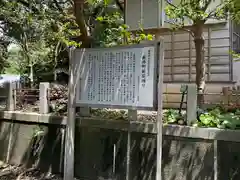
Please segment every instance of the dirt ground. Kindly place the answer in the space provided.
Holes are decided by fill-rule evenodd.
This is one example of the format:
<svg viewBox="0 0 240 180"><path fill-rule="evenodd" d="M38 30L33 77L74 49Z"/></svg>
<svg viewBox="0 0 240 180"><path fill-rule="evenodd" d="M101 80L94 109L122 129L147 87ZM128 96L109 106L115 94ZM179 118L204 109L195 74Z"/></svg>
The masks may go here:
<svg viewBox="0 0 240 180"><path fill-rule="evenodd" d="M29 169L23 168L24 167L19 167L7 165L0 167L0 180L60 180L64 179L59 175L56 175L48 173L43 173L38 170L33 168Z"/></svg>

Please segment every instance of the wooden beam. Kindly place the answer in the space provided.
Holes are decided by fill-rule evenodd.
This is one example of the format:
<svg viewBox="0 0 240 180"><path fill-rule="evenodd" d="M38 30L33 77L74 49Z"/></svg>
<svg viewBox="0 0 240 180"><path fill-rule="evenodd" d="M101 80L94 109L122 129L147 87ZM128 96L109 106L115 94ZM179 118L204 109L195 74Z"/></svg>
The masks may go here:
<svg viewBox="0 0 240 180"><path fill-rule="evenodd" d="M76 115L75 111L76 111L75 107L75 103L76 83L76 79L77 79L74 73L75 72L74 62L73 49L70 49L69 54L69 75L68 96L68 108L67 117L66 128L65 147L64 166L64 180L73 180L74 178L74 155L75 137L75 123Z"/></svg>
<svg viewBox="0 0 240 180"><path fill-rule="evenodd" d="M163 109L163 80L164 60L163 56L164 52L163 53L164 42L162 41L160 41L160 44L158 48L158 88L158 100L157 119L157 123L156 121L157 127L157 155L156 160L157 158L156 169L156 180L162 180L162 145L163 125L162 121ZM162 39L158 39L160 40Z"/></svg>

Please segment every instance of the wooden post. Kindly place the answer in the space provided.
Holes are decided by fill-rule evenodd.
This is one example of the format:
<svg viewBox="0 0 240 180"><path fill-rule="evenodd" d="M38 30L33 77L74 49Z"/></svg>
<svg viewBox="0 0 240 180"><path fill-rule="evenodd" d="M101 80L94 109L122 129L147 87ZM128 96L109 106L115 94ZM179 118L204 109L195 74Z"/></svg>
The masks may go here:
<svg viewBox="0 0 240 180"><path fill-rule="evenodd" d="M212 47L212 41L211 43L212 39L211 37L212 31L211 27L208 27L208 52L207 67L208 65L207 70L207 81L210 81L211 75L211 63L212 51L211 53Z"/></svg>
<svg viewBox="0 0 240 180"><path fill-rule="evenodd" d="M63 173L64 157L64 151L63 147L64 149L65 135L65 129L61 128L60 132L61 130L61 147L60 156L60 160L59 169L60 173Z"/></svg>
<svg viewBox="0 0 240 180"><path fill-rule="evenodd" d="M229 104L229 94L230 88L228 87L223 87L222 91L223 95L223 104L228 106Z"/></svg>
<svg viewBox="0 0 240 180"><path fill-rule="evenodd" d="M235 104L236 106L237 102L237 95L236 97L237 92L236 94L237 91L235 86L231 87L229 94L229 101L231 104Z"/></svg>
<svg viewBox="0 0 240 180"><path fill-rule="evenodd" d="M192 62L193 56L192 58L193 54L192 50L193 51L192 49L194 48L192 47L193 37L192 36L189 32L189 73L188 71L189 75L189 80L191 83L192 79L192 71L193 65L192 67Z"/></svg>
<svg viewBox="0 0 240 180"><path fill-rule="evenodd" d="M8 82L7 84L6 82L6 87L8 91L8 96L6 109L9 111L14 111L16 106L16 82ZM12 145L13 133L13 126L14 126L13 122L11 122L10 127L9 133L9 137L7 151L6 162L9 163L10 159Z"/></svg>
<svg viewBox="0 0 240 180"><path fill-rule="evenodd" d="M112 174L112 179L114 179L116 175L116 153L117 155L116 148L117 150L116 142L113 146L113 161Z"/></svg>
<svg viewBox="0 0 240 180"><path fill-rule="evenodd" d="M6 106L8 111L14 111L16 106L16 82L10 82L6 83L6 84L8 92L8 97Z"/></svg>
<svg viewBox="0 0 240 180"><path fill-rule="evenodd" d="M68 95L68 107L66 129L65 148L64 167L64 180L73 180L74 178L74 153L75 143L74 145L75 137L75 120L76 116L75 112L76 112L75 106L76 100L75 102L76 84L76 73L78 69L76 69L74 59L74 49L70 49L69 52L69 76Z"/></svg>
<svg viewBox="0 0 240 180"><path fill-rule="evenodd" d="M44 114L50 113L49 112L49 107L48 94L48 90L50 86L50 83L46 82L42 82L41 84L40 82L39 93L40 104L39 109L39 113Z"/></svg>
<svg viewBox="0 0 240 180"><path fill-rule="evenodd" d="M10 124L9 135L9 137L7 151L6 159L6 163L9 163L11 155L13 140L13 132L14 134L13 130L14 124L12 121Z"/></svg>
<svg viewBox="0 0 240 180"><path fill-rule="evenodd" d="M175 50L175 33L173 32L171 32L171 81L174 81L174 68L175 60L174 56Z"/></svg>
<svg viewBox="0 0 240 180"><path fill-rule="evenodd" d="M132 130L128 129L127 136L127 146L126 161L126 180L131 180L130 172L131 160L131 131ZM137 110L128 110L128 117L129 121L133 120L136 121L137 119Z"/></svg>
<svg viewBox="0 0 240 180"><path fill-rule="evenodd" d="M157 151L156 156L157 154L156 161L156 180L162 180L162 124L162 116L163 110L162 112L163 106L163 80L164 62L164 41L160 41L160 46L159 44L157 49L158 53L158 58L157 56L158 64L158 92L157 90L158 95L158 99L157 118L156 125L157 127Z"/></svg>
<svg viewBox="0 0 240 180"><path fill-rule="evenodd" d="M196 120L197 116L197 86L194 84L190 84L192 85L188 85L187 90L187 125L191 125L194 120Z"/></svg>
<svg viewBox="0 0 240 180"><path fill-rule="evenodd" d="M214 180L218 180L218 141L216 140L213 141L214 155Z"/></svg>
<svg viewBox="0 0 240 180"><path fill-rule="evenodd" d="M240 86L237 86L237 87L236 93L237 97L236 96L237 102L236 101L237 105L238 107L240 104Z"/></svg>

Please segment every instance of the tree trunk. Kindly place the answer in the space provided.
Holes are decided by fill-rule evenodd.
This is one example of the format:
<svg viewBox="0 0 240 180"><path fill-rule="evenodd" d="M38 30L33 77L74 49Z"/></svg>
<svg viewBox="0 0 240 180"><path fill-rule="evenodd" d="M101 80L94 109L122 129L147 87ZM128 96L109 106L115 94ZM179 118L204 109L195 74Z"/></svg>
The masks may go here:
<svg viewBox="0 0 240 180"><path fill-rule="evenodd" d="M34 84L34 76L33 65L31 62L30 67L30 76L29 74L30 80L30 88L33 88Z"/></svg>
<svg viewBox="0 0 240 180"><path fill-rule="evenodd" d="M81 37L80 37L82 44L81 46L84 47L90 47L91 41L90 43L91 39L89 29L87 26L86 21L85 23L84 12L84 6L85 0L74 0L74 13L76 20L77 23L81 33Z"/></svg>
<svg viewBox="0 0 240 180"><path fill-rule="evenodd" d="M57 72L56 71L58 63L58 56L60 52L61 44L61 42L59 41L56 46L55 48L54 55L54 82L57 82Z"/></svg>
<svg viewBox="0 0 240 180"><path fill-rule="evenodd" d="M194 26L193 35L194 33L194 40L196 51L196 80L197 90L198 94L197 99L198 106L201 108L203 103L204 103L204 94L205 84L205 78L206 70L204 53L205 51L204 45L205 41L203 35L203 33L204 23L202 22L198 23Z"/></svg>

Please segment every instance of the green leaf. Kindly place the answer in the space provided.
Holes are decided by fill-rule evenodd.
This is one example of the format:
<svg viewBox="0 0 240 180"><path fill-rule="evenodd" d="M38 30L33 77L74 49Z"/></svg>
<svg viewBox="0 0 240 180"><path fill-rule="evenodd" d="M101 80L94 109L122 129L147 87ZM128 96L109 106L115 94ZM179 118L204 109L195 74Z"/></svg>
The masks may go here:
<svg viewBox="0 0 240 180"><path fill-rule="evenodd" d="M96 20L101 22L105 19L101 16L99 16L96 18Z"/></svg>

